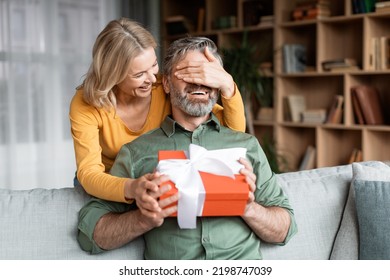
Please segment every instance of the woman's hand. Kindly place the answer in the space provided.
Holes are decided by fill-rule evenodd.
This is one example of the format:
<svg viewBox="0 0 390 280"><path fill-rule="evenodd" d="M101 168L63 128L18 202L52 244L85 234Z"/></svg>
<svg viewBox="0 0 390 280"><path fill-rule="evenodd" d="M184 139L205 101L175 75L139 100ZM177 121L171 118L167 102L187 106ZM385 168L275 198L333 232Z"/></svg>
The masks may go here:
<svg viewBox="0 0 390 280"><path fill-rule="evenodd" d="M216 59L207 47L204 54L207 59L206 61L195 61L185 62L179 63L176 70L175 75L178 79L181 79L188 83L203 85L212 88L216 88L220 90L222 95L227 99L231 98L234 94L235 86L232 76L224 70L223 66L220 63L217 58Z"/></svg>
<svg viewBox="0 0 390 280"><path fill-rule="evenodd" d="M134 199L138 207L142 214L146 216L153 217L162 210L157 200L159 196L166 192L170 189L170 185L164 185L164 181L165 182L169 181L169 177L165 175L162 175L157 172L155 173L149 173L137 179L130 179L126 182L125 191L125 197L128 199Z"/></svg>

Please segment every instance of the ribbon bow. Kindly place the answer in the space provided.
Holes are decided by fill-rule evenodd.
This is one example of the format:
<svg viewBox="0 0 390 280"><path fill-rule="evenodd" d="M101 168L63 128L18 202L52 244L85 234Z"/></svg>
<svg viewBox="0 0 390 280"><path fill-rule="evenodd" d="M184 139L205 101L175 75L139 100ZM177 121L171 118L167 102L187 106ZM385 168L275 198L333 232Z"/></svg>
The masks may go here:
<svg viewBox="0 0 390 280"><path fill-rule="evenodd" d="M190 144L187 159L173 159L161 160L156 168L160 173L168 175L179 191L178 210L177 216L178 222L180 228L196 228L196 217L201 215L205 199L205 189L199 171L207 172L212 174L230 177L234 179L234 174L238 174L243 165L238 162L239 157L245 157L246 153L246 148L234 148L215 150L209 151L202 147L194 144Z"/></svg>

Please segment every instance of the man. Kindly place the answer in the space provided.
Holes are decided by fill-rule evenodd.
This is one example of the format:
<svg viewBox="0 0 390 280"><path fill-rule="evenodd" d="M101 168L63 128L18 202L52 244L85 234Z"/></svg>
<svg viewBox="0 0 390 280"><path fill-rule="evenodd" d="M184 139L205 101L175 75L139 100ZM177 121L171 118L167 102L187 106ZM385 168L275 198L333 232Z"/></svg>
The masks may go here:
<svg viewBox="0 0 390 280"><path fill-rule="evenodd" d="M163 81L164 89L171 99L172 107L172 117L167 117L160 128L152 131L123 146L111 170L113 175L125 177L138 178L147 173L153 172L157 165L157 154L159 150L187 150L190 143L197 144L209 150L240 147L247 148L247 157L253 168L256 178L246 172L250 190L244 213L241 217L197 217L196 229L179 229L176 217L168 217L178 209L170 204L179 200L177 194L165 199L157 200L161 195L169 190L170 186L162 184L161 188L144 190L144 195L137 202L138 209L133 205L117 203L94 199L80 211L79 234L78 240L83 249L95 253L119 247L143 234L146 242L145 259L261 259L260 240L284 245L297 231L293 211L278 184L264 153L255 137L251 135L233 131L221 125L215 115L210 112L218 97L217 89L187 83L178 76L174 76L177 64L196 64L207 60L207 52L211 51L220 61L215 44L210 39L197 37L180 39L172 43L168 50L164 65ZM248 161L242 160L241 162L248 168Z"/></svg>

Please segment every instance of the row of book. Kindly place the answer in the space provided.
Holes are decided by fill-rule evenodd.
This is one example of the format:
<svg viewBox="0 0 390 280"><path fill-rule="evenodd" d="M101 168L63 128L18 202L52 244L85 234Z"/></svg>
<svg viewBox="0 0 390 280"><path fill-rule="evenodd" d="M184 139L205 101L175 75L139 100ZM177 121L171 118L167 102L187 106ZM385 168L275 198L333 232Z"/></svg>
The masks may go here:
<svg viewBox="0 0 390 280"><path fill-rule="evenodd" d="M298 169L300 171L312 169L316 168L316 154L317 152L316 147L312 146L313 145L308 145L300 162ZM354 162L359 162L363 161L363 159L362 150L358 148L353 148L351 153L346 163L350 164Z"/></svg>
<svg viewBox="0 0 390 280"><path fill-rule="evenodd" d="M375 6L375 12L384 12L382 13L390 12L390 1L376 1Z"/></svg>
<svg viewBox="0 0 390 280"><path fill-rule="evenodd" d="M296 73L308 71L314 67L308 65L307 52L306 46L301 44L284 44L282 47L283 69L284 73L288 74L292 73ZM337 72L355 71L361 69L356 59L347 57L343 58L339 58L322 61L322 67L324 71ZM388 57L382 60L388 61L386 68L390 63L390 39L386 41L386 48L382 47L387 51L386 53ZM381 59L386 55L382 54L379 59Z"/></svg>
<svg viewBox="0 0 390 280"><path fill-rule="evenodd" d="M302 95L296 94L292 94L284 97L283 112L285 121L305 123L319 124L326 123L337 124L342 123L343 109L344 97L341 95L336 95L330 107L328 108L321 108L311 109L307 108L306 103L306 98Z"/></svg>
<svg viewBox="0 0 390 280"><path fill-rule="evenodd" d="M289 95L284 98L284 120L293 122L314 123L324 123L326 119L327 114L326 109L308 109L306 106L306 98L302 95L298 95L292 94L294 95Z"/></svg>
<svg viewBox="0 0 390 280"><path fill-rule="evenodd" d="M369 66L368 66L370 70L385 70L390 69L390 36L381 36L379 37L375 37L371 38L371 42L369 58Z"/></svg>
<svg viewBox="0 0 390 280"><path fill-rule="evenodd" d="M294 22L295 21L314 19L320 19L325 17L329 17L331 14L330 5L330 1L328 0L313 0L309 1L306 1L297 3L294 9L291 13L291 18Z"/></svg>
<svg viewBox="0 0 390 280"><path fill-rule="evenodd" d="M390 36L371 37L371 41L368 70L386 70L390 69ZM297 73L306 71L309 67L307 64L307 55L306 47L301 44L286 44L282 46L283 60L283 67L284 73ZM339 58L322 61L321 65L324 71L337 72L344 72L361 70L360 66L355 58L346 57L344 58Z"/></svg>
<svg viewBox="0 0 390 280"><path fill-rule="evenodd" d="M307 50L305 45L299 44L285 44L282 46L283 62L283 67L284 73L292 73L303 72L306 70L307 64Z"/></svg>
<svg viewBox="0 0 390 280"><path fill-rule="evenodd" d="M334 59L326 60L322 62L322 67L324 71L337 72L353 71L361 69L360 68L355 58L338 58L338 59Z"/></svg>
<svg viewBox="0 0 390 280"><path fill-rule="evenodd" d="M307 109L305 96L297 94L292 94L284 97L283 102L283 108L284 120L287 121L299 123L311 123L320 124L324 123L333 124L339 124L343 122L344 100L344 95L335 95L329 108ZM367 85L352 86L350 90L352 108L356 124L363 125L384 125L386 122L385 113L381 96L379 92L375 87Z"/></svg>
<svg viewBox="0 0 390 280"><path fill-rule="evenodd" d="M375 10L376 2L378 1L374 0L352 0L352 10L354 14L364 13L368 13L376 11Z"/></svg>
<svg viewBox="0 0 390 280"><path fill-rule="evenodd" d="M374 87L366 85L359 85L351 88L351 101L355 118L355 123L363 125L381 125L385 124L384 108L382 106L382 102L380 94L378 90Z"/></svg>

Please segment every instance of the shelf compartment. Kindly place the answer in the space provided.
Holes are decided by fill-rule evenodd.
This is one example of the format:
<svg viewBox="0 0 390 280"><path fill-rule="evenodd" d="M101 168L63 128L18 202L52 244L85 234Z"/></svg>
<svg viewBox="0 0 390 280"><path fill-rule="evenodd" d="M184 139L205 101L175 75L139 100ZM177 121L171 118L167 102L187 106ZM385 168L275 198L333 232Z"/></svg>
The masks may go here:
<svg viewBox="0 0 390 280"><path fill-rule="evenodd" d="M297 127L293 126L281 125L276 129L277 133L277 146L279 151L286 159L288 163L290 170L297 170L300 164L306 150L307 146L312 145L310 146L316 147L316 128L312 127Z"/></svg>
<svg viewBox="0 0 390 280"><path fill-rule="evenodd" d="M285 27L281 28L279 33L274 35L278 37L277 40L282 43L275 46L277 53L277 73L282 74L283 72L283 45L288 44L298 44L302 45L306 47L306 66L311 67L315 67L317 54L316 47L316 41L317 31L316 24L306 24L304 25L297 25Z"/></svg>
<svg viewBox="0 0 390 280"><path fill-rule="evenodd" d="M354 149L358 149L362 150L362 131L359 129L350 129L342 128L342 129L323 127L319 128L317 142L318 146L317 153L317 159L318 167L335 166L340 165L347 164Z"/></svg>
<svg viewBox="0 0 390 280"><path fill-rule="evenodd" d="M367 85L375 87L379 91L381 101L383 105L382 108L384 115L386 125L390 125L390 111L386 108L390 108L390 90L389 86L390 72L370 72L372 73L350 74L349 81L347 85L346 92L347 97L350 101L350 87L358 85ZM346 117L351 121L350 124L355 124L353 112L352 107L350 111Z"/></svg>
<svg viewBox="0 0 390 280"><path fill-rule="evenodd" d="M364 147L363 152L363 160L373 160L390 161L390 129L387 131L376 130L374 129L368 129L364 130L363 135L363 143Z"/></svg>
<svg viewBox="0 0 390 280"><path fill-rule="evenodd" d="M306 109L325 109L328 111L333 101L334 95L343 95L344 87L343 89L344 82L343 77L338 75L327 76L321 75L316 76L308 75L309 76L289 77L278 77L277 79L278 97L277 102L279 110L277 110L277 121L284 122L283 113L285 108L284 97L288 95L303 95L306 100Z"/></svg>
<svg viewBox="0 0 390 280"><path fill-rule="evenodd" d="M324 61L345 58L354 58L361 69L362 68L363 50L362 46L363 42L363 37L362 33L363 25L363 18L352 18L347 21L320 22L318 30L318 47L317 68L319 72L325 72L322 67L322 62Z"/></svg>
<svg viewBox="0 0 390 280"><path fill-rule="evenodd" d="M274 39L273 34L273 29L267 28L265 29L249 29L245 31L241 30L234 30L225 32L220 36L221 40L221 45L234 47L241 44L243 40L244 33L242 32L247 32L247 36L248 41L251 46L256 46L254 57L255 55L254 61L265 62L265 61L273 63L273 48L274 50L273 43Z"/></svg>

